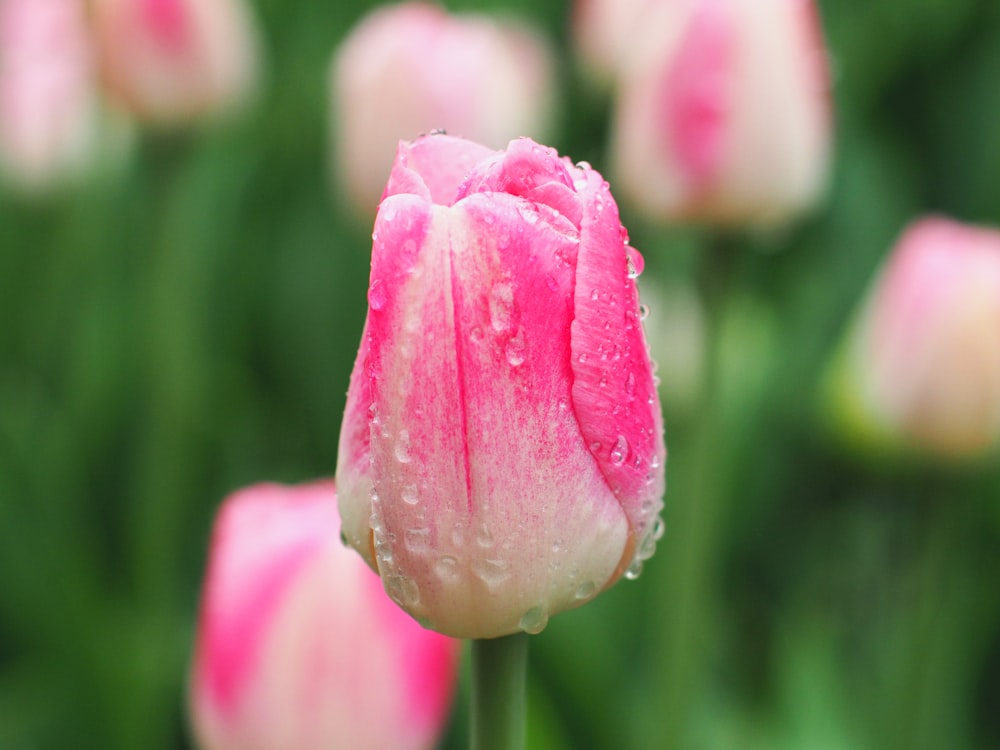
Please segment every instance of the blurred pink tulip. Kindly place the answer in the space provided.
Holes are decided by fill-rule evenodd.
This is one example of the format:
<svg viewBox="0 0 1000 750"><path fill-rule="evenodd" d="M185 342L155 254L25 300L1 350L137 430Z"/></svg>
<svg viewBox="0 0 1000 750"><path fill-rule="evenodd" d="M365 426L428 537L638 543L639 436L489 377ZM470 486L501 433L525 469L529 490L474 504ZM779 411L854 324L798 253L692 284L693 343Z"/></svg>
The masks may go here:
<svg viewBox="0 0 1000 750"><path fill-rule="evenodd" d="M437 6L416 2L379 7L361 22L337 51L331 67L331 133L336 179L361 213L372 216L386 181L398 141L441 129L498 148L517 136L543 137L548 127L554 94L552 53L541 37L521 25L480 15L450 15Z"/></svg>
<svg viewBox="0 0 1000 750"><path fill-rule="evenodd" d="M456 678L458 643L421 627L386 597L379 580L340 540L335 487L331 481L291 487L263 483L240 491L227 498L216 520L203 595L190 689L190 708L196 737L203 750L323 750L335 748L358 750L427 750L436 744L446 719Z"/></svg>
<svg viewBox="0 0 1000 750"><path fill-rule="evenodd" d="M629 57L622 65L612 147L615 169L622 188L635 206L656 219L768 224L783 221L813 204L824 186L831 136L831 121L827 62L816 11L812 0L663 0L649 5L634 28Z"/></svg>
<svg viewBox="0 0 1000 750"><path fill-rule="evenodd" d="M259 61L256 27L244 0L93 0L94 23L99 42L104 81L109 93L126 110L141 120L161 124L181 124L229 109L245 101L256 81Z"/></svg>
<svg viewBox="0 0 1000 750"><path fill-rule="evenodd" d="M926 218L911 225L902 236L871 291L849 339L834 382L852 424L866 426L876 435L899 438L909 443L946 456L974 456L997 446L1000 441L1000 231L963 225L944 218Z"/></svg>
<svg viewBox="0 0 1000 750"><path fill-rule="evenodd" d="M30 190L43 188L62 178L72 176L90 163L96 145L98 110L95 88L93 51L83 3L79 0L0 0L0 178Z"/></svg>
<svg viewBox="0 0 1000 750"><path fill-rule="evenodd" d="M577 0L573 8L572 21L574 39L577 52L588 73L606 84L613 84L624 62L628 58L637 28L642 22L643 14L657 5L658 0Z"/></svg>
<svg viewBox="0 0 1000 750"><path fill-rule="evenodd" d="M639 312L635 278L643 260L629 246L607 183L586 164L577 165L529 139L515 140L501 153L459 138L437 135L402 144L375 222L368 316L349 391L336 471L346 538L382 576L387 592L414 616L448 635L476 638L542 630L551 614L583 604L652 554L659 533L665 457L660 409Z"/></svg>

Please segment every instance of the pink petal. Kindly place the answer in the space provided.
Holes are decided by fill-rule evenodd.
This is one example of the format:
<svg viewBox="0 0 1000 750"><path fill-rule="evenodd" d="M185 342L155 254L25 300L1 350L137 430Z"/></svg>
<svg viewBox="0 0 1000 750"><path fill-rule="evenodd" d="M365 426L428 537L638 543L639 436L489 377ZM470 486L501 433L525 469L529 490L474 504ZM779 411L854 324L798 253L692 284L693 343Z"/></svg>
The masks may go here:
<svg viewBox="0 0 1000 750"><path fill-rule="evenodd" d="M572 326L573 403L582 434L609 485L628 516L633 534L641 538L658 511L664 489L661 467L666 455L662 431L662 420L646 342L640 321L637 288L629 273L629 263L617 208L606 184L596 172L586 170L587 186L581 191L586 198L577 265L574 320Z"/></svg>

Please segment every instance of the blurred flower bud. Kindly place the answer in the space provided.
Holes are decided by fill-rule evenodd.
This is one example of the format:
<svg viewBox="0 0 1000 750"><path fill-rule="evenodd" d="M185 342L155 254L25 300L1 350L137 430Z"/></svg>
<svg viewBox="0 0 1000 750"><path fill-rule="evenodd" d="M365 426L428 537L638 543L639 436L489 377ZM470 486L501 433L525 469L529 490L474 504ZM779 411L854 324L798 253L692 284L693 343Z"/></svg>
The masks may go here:
<svg viewBox="0 0 1000 750"><path fill-rule="evenodd" d="M424 629L386 597L379 580L340 539L336 494L332 481L292 487L264 484L242 490L227 498L216 520L204 586L190 690L190 708L197 741L204 750L321 750L344 748L355 750L428 750L436 744L447 716L455 682L459 643Z"/></svg>
<svg viewBox="0 0 1000 750"><path fill-rule="evenodd" d="M641 24L644 13L655 6L659 0L576 0L572 15L572 30L577 54L587 73L606 86L613 84L632 48L637 27Z"/></svg>
<svg viewBox="0 0 1000 750"><path fill-rule="evenodd" d="M256 27L244 0L93 0L93 16L100 51L104 82L110 96L132 115L146 122L167 125L182 124L232 108L247 98L257 78L259 60Z"/></svg>
<svg viewBox="0 0 1000 750"><path fill-rule="evenodd" d="M995 447L1000 439L1000 231L963 225L944 218L927 218L915 223L903 234L867 298L831 374L830 386L841 427L877 447L894 441L952 457L974 456Z"/></svg>
<svg viewBox="0 0 1000 750"><path fill-rule="evenodd" d="M483 15L450 15L436 5L414 2L380 7L364 19L337 50L331 69L331 137L336 180L362 215L372 216L386 182L398 143L439 129L498 148L518 136L543 137L548 129L554 95L552 51L540 36L514 22L496 20Z"/></svg>
<svg viewBox="0 0 1000 750"><path fill-rule="evenodd" d="M613 159L622 190L635 206L656 219L766 224L782 221L813 204L824 185L831 133L827 61L815 7L810 0L666 0L648 5L634 30L629 57L622 65L612 144Z"/></svg>
<svg viewBox="0 0 1000 750"><path fill-rule="evenodd" d="M81 0L0 0L0 179L27 190L42 189L63 178L73 176L89 165L96 147L98 124L98 108L94 77L93 50L87 27L85 8Z"/></svg>
<svg viewBox="0 0 1000 750"><path fill-rule="evenodd" d="M652 278L642 286L640 316L643 320L652 359L659 364L655 374L661 382L659 387L665 411L669 414L691 415L699 404L705 374L706 348L706 322L702 302L692 284L679 280L658 284Z"/></svg>
<svg viewBox="0 0 1000 750"><path fill-rule="evenodd" d="M337 473L345 537L380 573L389 594L413 615L453 637L490 638L518 631L539 632L552 614L583 604L626 574L633 578L660 538L665 455L660 408L640 316L635 278L642 269L642 257L629 247L608 183L588 165L573 163L529 139L517 139L500 153L461 139L438 134L401 145L374 227L368 318L351 380L338 455Z"/></svg>

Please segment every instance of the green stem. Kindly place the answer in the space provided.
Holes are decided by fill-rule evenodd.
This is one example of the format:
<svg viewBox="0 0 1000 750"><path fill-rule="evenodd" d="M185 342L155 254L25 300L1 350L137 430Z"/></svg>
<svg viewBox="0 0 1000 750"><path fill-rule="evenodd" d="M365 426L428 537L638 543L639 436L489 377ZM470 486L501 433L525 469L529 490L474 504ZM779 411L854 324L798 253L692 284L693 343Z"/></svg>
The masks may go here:
<svg viewBox="0 0 1000 750"><path fill-rule="evenodd" d="M522 750L525 746L525 698L528 644L529 636L524 632L499 638L471 641L472 653L471 737L470 750Z"/></svg>

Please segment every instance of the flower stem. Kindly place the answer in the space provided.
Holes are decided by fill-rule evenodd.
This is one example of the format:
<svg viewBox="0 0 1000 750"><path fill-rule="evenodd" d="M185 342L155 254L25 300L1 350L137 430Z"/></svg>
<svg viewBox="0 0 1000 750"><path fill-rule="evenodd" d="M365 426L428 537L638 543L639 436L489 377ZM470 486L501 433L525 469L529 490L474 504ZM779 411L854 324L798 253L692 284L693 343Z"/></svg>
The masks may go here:
<svg viewBox="0 0 1000 750"><path fill-rule="evenodd" d="M471 739L470 750L522 750L525 746L525 699L528 641L529 636L523 632L505 637L472 641Z"/></svg>

